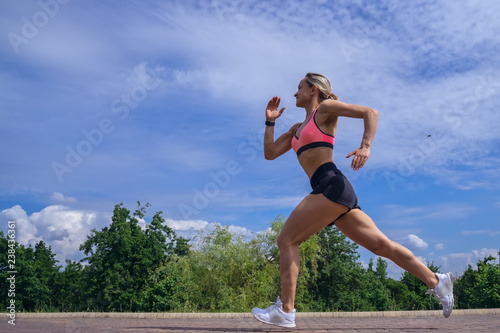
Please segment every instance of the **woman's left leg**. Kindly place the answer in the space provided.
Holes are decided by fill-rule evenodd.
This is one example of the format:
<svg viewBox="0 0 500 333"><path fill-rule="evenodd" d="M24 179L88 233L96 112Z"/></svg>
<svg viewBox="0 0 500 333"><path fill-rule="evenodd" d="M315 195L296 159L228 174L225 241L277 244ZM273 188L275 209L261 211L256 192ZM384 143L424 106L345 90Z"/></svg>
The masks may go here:
<svg viewBox="0 0 500 333"><path fill-rule="evenodd" d="M280 252L281 297L283 311L288 313L294 309L294 303L297 280L299 272L299 245L308 238L322 229L342 214L348 211L348 207L331 201L321 194L308 194L302 201L293 211L288 218L278 238L277 242Z"/></svg>
<svg viewBox="0 0 500 333"><path fill-rule="evenodd" d="M353 241L369 250L375 254L389 259L424 282L430 289L435 288L438 283L438 277L429 268L417 259L409 249L391 240L379 230L371 218L365 213L358 209L354 209L334 223L337 228Z"/></svg>

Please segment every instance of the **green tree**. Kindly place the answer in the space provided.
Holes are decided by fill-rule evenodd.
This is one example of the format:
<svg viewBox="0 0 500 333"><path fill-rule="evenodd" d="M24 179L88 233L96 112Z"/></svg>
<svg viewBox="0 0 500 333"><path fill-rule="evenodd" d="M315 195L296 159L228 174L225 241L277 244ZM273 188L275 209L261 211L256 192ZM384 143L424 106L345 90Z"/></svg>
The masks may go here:
<svg viewBox="0 0 500 333"><path fill-rule="evenodd" d="M143 208L138 201L138 208L131 217L130 212L121 204L115 206L111 225L98 232L94 229L80 248L88 256L83 260L89 262L86 271L89 283L87 289L91 295L95 295L93 301L89 306L97 310L112 311L136 311L140 306L140 300L139 296L144 285L150 274L178 250L176 246L177 237L172 229L165 225L160 212L156 213L151 222L142 229L139 223L144 218L148 204ZM180 238L179 244L185 246L185 242ZM181 251L187 251L184 247Z"/></svg>
<svg viewBox="0 0 500 333"><path fill-rule="evenodd" d="M500 307L500 252L497 264L497 258L490 255L483 260L479 260L477 264L477 270L474 270L470 264L464 273L461 278L456 281L455 286L456 301L459 308L467 309L472 308L496 308Z"/></svg>
<svg viewBox="0 0 500 333"><path fill-rule="evenodd" d="M44 241L40 240L35 246L33 254L33 273L38 281L37 285L35 298L36 300L36 310L43 311L51 310L52 300L51 298L55 290L55 281L61 266L57 265L57 260L55 259L55 255L52 251L51 247L46 245Z"/></svg>
<svg viewBox="0 0 500 333"><path fill-rule="evenodd" d="M383 283L385 284L385 282L387 279L387 269L388 265L386 261L381 257L378 257L377 262L377 264L375 272L376 277Z"/></svg>
<svg viewBox="0 0 500 333"><path fill-rule="evenodd" d="M366 276L366 272L358 261L359 257L357 250L358 246L354 243L350 242L337 228L332 227L328 227L317 233L319 249L318 253L319 257L317 264L317 275L313 282L309 286L309 296L308 300L311 310L318 311L344 311L367 310L374 309L374 307L369 301L365 293L368 280Z"/></svg>
<svg viewBox="0 0 500 333"><path fill-rule="evenodd" d="M14 241L9 242L9 237L0 230L0 302L1 312L6 311L7 307L10 303L11 297L8 296L8 294L13 292L9 291L10 288L10 281L7 279L10 278L11 274L6 272L12 271L16 271L17 267L15 267L16 252L19 248L18 243ZM20 302L19 304L15 304L17 312L19 310Z"/></svg>
<svg viewBox="0 0 500 333"><path fill-rule="evenodd" d="M403 282L388 278L385 282L386 287L389 292L390 302L388 310L394 311L401 310L411 310L407 307L411 304L410 297L411 299L411 294L407 286Z"/></svg>
<svg viewBox="0 0 500 333"><path fill-rule="evenodd" d="M407 288L409 293L409 297L406 301L407 305L402 307L410 310L414 310L435 309L439 308L439 303L434 297L430 297L430 295L426 295L428 288L423 282L413 275L405 271L403 274L401 281ZM438 272L440 267L435 265L433 262L426 265L432 272Z"/></svg>
<svg viewBox="0 0 500 333"><path fill-rule="evenodd" d="M86 273L82 264L76 261L66 260L66 265L63 271L61 271L57 274L54 286L54 300L58 307L59 311L63 312L67 311L76 312L88 310L86 301L87 297L92 297L92 295L88 295L86 291Z"/></svg>
<svg viewBox="0 0 500 333"><path fill-rule="evenodd" d="M284 224L283 216L279 216L266 232L255 235L249 240L241 235L231 233L228 227L217 225L213 231L206 235L202 233L196 238L198 244L192 248L187 256L173 258L155 271L149 278L142 295L145 304L152 304L152 311L228 311L233 312L248 311L255 306L267 307L280 293L279 256L276 240ZM297 299L307 298L308 277L313 277L317 259L317 247L314 237L301 245L301 271Z"/></svg>
<svg viewBox="0 0 500 333"><path fill-rule="evenodd" d="M6 278L13 274L7 272L12 271L16 271L15 278L15 295L16 311L46 311L51 309L51 298L54 287L54 282L59 269L55 256L52 252L51 247L47 247L43 241L39 241L36 245L34 250L31 246L26 247L15 242L9 244L7 236L0 231L0 298L2 306L6 307L11 298L7 295L9 282ZM15 259L14 268L8 267L7 254L9 249L15 251Z"/></svg>
<svg viewBox="0 0 500 333"><path fill-rule="evenodd" d="M364 310L369 310L374 309L379 311L383 311L395 308L391 301L391 297L388 285L390 285L392 279L387 277L387 263L382 257L378 257L375 270L373 270L373 261L371 260L365 276L365 282L362 287L361 291L366 297L371 306L369 306Z"/></svg>
<svg viewBox="0 0 500 333"><path fill-rule="evenodd" d="M198 310L197 300L193 292L196 288L192 274L185 260L181 257L173 256L169 261L161 265L152 272L146 281L139 297L139 310L147 312L164 312L168 311L185 312L190 312Z"/></svg>
<svg viewBox="0 0 500 333"><path fill-rule="evenodd" d="M195 250L192 250L189 256L177 263L182 266L182 272L193 281L189 286L191 295L188 300L195 300L198 311L247 311L255 306L255 302L266 301L278 295L279 282L279 272L276 261L269 252L268 237L258 237L246 242L242 235L236 235L229 232L228 228L217 225L214 231L205 236L200 235L199 242Z"/></svg>

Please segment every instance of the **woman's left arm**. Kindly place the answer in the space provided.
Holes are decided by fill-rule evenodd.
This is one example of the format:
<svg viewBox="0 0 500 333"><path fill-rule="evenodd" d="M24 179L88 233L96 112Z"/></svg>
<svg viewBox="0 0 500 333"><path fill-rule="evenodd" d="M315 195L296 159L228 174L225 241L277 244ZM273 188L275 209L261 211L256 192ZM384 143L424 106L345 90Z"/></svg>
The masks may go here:
<svg viewBox="0 0 500 333"><path fill-rule="evenodd" d="M370 147L376 132L378 121L378 111L370 108L358 105L344 103L339 101L331 100L325 100L321 105L322 112L329 113L333 116L337 117L341 116L353 118L362 118L364 121L364 132L360 147L347 155L346 158L354 156L351 165L352 169L356 171L363 167L370 155Z"/></svg>

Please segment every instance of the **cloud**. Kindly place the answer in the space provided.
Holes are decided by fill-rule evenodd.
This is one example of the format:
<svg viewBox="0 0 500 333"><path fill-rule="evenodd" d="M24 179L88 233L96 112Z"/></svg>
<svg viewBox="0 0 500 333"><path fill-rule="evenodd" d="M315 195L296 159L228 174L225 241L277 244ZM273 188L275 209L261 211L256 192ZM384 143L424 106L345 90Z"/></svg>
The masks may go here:
<svg viewBox="0 0 500 333"><path fill-rule="evenodd" d="M188 239L192 240L192 243L196 243L196 237L200 235L200 233L207 234L215 230L216 227L220 225L219 223L215 222L209 222L202 220L177 220L168 218L170 219L165 219L167 225L173 229L177 235ZM242 236L248 239L252 237L254 233L246 228L240 226L232 225L228 225L228 229L231 233Z"/></svg>
<svg viewBox="0 0 500 333"><path fill-rule="evenodd" d="M441 256L436 259L436 265L440 266L440 272L450 272L454 273L458 276L462 275L464 271L468 268L468 264L469 265L476 269L476 265L479 260L483 260L490 255L497 258L499 249L490 249L484 248L477 250L473 250L467 253L453 253Z"/></svg>
<svg viewBox="0 0 500 333"><path fill-rule="evenodd" d="M11 220L16 220L16 241L21 244L27 246L31 244L33 246L41 240L51 247L60 263L64 263L65 259L78 260L83 257L83 253L79 252L79 247L86 239L92 229L102 227L110 223L110 215L88 211L71 209L67 206L57 205L48 206L43 209L28 216L21 206L17 205L11 208L3 210L0 214L0 221ZM2 229L5 229L6 223L2 223Z"/></svg>
<svg viewBox="0 0 500 333"><path fill-rule="evenodd" d="M63 203L76 203L78 200L76 198L72 197L67 197L62 194L63 193L58 192L54 192L51 196L50 199Z"/></svg>
<svg viewBox="0 0 500 333"><path fill-rule="evenodd" d="M422 206L408 206L392 204L383 206L383 212L384 216L382 220L386 223L398 225L420 225L425 222L454 220L467 218L476 211L478 210L478 207L468 204L458 202L444 203Z"/></svg>
<svg viewBox="0 0 500 333"><path fill-rule="evenodd" d="M243 196L237 197L233 192L232 200L227 205L231 207L244 208L289 208L297 206L304 197L306 195L293 196L289 196L283 195L278 197L272 198L267 197L247 196Z"/></svg>
<svg viewBox="0 0 500 333"><path fill-rule="evenodd" d="M500 234L500 231L498 230L494 230L488 229L486 230L466 230L462 231L462 235L466 236L479 235L487 235L492 237L497 235Z"/></svg>
<svg viewBox="0 0 500 333"><path fill-rule="evenodd" d="M188 237L188 238L192 238L199 230L203 230L209 223L209 222L202 220L183 220L165 219L167 225L173 229L176 233L181 232L185 232L184 234L188 233L192 235L192 237Z"/></svg>
<svg viewBox="0 0 500 333"><path fill-rule="evenodd" d="M102 212L74 209L61 205L52 205L30 215L29 216L21 206L18 205L0 212L0 230L7 233L8 221L16 221L16 241L26 246L35 244L42 240L52 249L60 263L64 263L66 259L75 260L81 259L84 255L79 249L80 245L85 242L92 229L100 230L111 223L111 214ZM178 220L167 218L165 223L174 230L178 236L192 240L196 243L195 239L200 233L207 234L215 230L219 223L200 220ZM228 230L232 233L250 239L255 234L247 228L235 225L228 225ZM143 219L139 219L139 226L144 230L148 223ZM67 198L59 193L56 198Z"/></svg>
<svg viewBox="0 0 500 333"><path fill-rule="evenodd" d="M439 250L443 250L445 247L443 243L439 243L435 245L435 249Z"/></svg>
<svg viewBox="0 0 500 333"><path fill-rule="evenodd" d="M403 240L403 244L411 250L414 251L419 251L424 250L428 248L428 244L420 238L414 234L410 234Z"/></svg>
<svg viewBox="0 0 500 333"><path fill-rule="evenodd" d="M484 248L477 250L472 250L471 252L461 253L452 253L436 257L431 254L426 258L420 256L416 256L418 260L425 264L431 263L439 267L439 271L443 273L452 272L456 277L460 277L470 264L475 269L477 269L477 263L479 260L483 260L490 255L498 259L498 253L499 249L490 249ZM390 260L388 260L388 276L394 279L399 279L404 271Z"/></svg>
<svg viewBox="0 0 500 333"><path fill-rule="evenodd" d="M27 244L33 241L37 241L38 228L29 218L25 212L20 205L15 205L14 207L7 209L3 210L0 214L0 230L6 231L7 221L16 221L16 241L22 244Z"/></svg>
<svg viewBox="0 0 500 333"><path fill-rule="evenodd" d="M79 246L86 240L92 229L99 230L111 223L111 214L99 212L71 209L67 206L57 205L48 206L43 209L28 216L21 206L17 205L11 208L1 211L0 215L1 231L7 232L7 221L16 221L16 241L26 246L30 244L33 246L41 240L51 247L60 263L64 263L66 259L78 260L84 257L83 253L79 251ZM215 222L209 222L202 220L177 220L168 218L165 223L174 230L178 236L193 240L201 233L205 234L212 232L219 224ZM230 224L227 229L232 233L249 239L255 234L246 228ZM143 230L146 225L145 219L139 219L139 225Z"/></svg>
<svg viewBox="0 0 500 333"><path fill-rule="evenodd" d="M235 78L228 73L219 69L211 69L206 68L202 69L187 70L175 69L173 71L173 77L177 85L191 90L206 91L216 97L222 97L226 91L232 87L237 82L234 82Z"/></svg>

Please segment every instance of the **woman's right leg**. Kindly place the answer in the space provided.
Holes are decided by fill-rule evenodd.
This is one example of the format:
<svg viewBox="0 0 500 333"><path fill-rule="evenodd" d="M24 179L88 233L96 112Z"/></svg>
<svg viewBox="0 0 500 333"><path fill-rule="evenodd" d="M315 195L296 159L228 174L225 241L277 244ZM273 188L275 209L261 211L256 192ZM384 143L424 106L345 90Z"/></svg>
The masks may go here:
<svg viewBox="0 0 500 333"><path fill-rule="evenodd" d="M321 194L308 194L291 213L279 235L277 241L280 253L281 296L284 312L291 312L294 308L296 287L300 264L299 263L299 245L313 235L331 223L335 218L348 211L347 207L331 201Z"/></svg>
<svg viewBox="0 0 500 333"><path fill-rule="evenodd" d="M436 287L438 283L438 279L435 273L431 271L428 267L418 260L409 249L391 240L379 230L373 221L369 216L359 209L353 209L335 223L336 227L354 242L364 247L379 256L388 258L402 268L414 275L425 283L431 289Z"/></svg>

